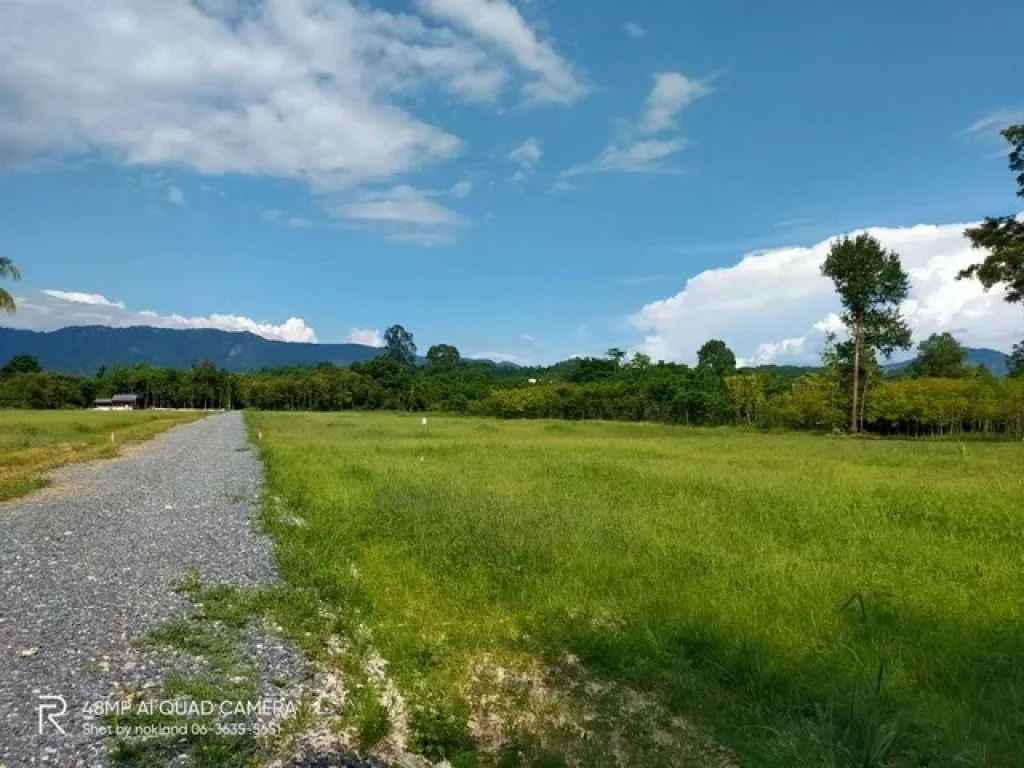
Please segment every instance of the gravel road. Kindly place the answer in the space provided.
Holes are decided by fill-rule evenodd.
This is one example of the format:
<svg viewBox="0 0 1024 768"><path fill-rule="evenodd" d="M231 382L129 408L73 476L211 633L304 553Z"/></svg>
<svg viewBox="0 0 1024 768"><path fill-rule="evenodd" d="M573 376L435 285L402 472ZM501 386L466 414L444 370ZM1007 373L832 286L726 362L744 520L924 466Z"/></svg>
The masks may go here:
<svg viewBox="0 0 1024 768"><path fill-rule="evenodd" d="M155 625L184 610L185 602L171 591L172 582L197 567L206 581L248 586L274 578L270 542L251 531L252 506L261 484L261 468L253 452L239 450L245 440L241 413L215 415L169 431L116 460L67 467L54 475L55 486L30 497L0 506L0 764L12 768L25 765L91 766L99 763L106 748L86 732L90 719L81 710L88 702L106 699L113 673L131 667L131 643ZM39 695L63 695L68 711L59 721L67 736L45 722L42 736L37 732Z"/></svg>

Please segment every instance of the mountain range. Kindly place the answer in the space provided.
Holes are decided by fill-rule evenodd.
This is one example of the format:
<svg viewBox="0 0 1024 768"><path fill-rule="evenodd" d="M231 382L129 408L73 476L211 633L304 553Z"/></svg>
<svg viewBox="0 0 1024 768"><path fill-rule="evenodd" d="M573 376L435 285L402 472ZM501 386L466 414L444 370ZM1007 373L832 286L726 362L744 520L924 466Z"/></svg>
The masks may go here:
<svg viewBox="0 0 1024 768"><path fill-rule="evenodd" d="M99 366L128 365L144 363L157 367L188 368L194 361L207 360L221 368L238 372L293 365L315 365L324 361L343 366L372 359L382 353L383 349L359 344L324 344L272 341L248 332L230 332L212 329L169 329L146 327L73 326L49 332L43 332L0 327L0 364L17 354L28 354L36 357L44 369L72 373L92 374ZM984 348L967 348L966 364L983 365L998 377L1008 373L1008 356L1000 351ZM897 373L910 365L913 359L884 366L889 373Z"/></svg>
<svg viewBox="0 0 1024 768"><path fill-rule="evenodd" d="M1009 371L1008 363L1010 358L1005 353L989 348L974 348L966 347L965 364L972 366L981 365L988 369L992 374L998 377L1005 377ZM908 368L917 358L883 366L887 372L896 373Z"/></svg>
<svg viewBox="0 0 1024 768"><path fill-rule="evenodd" d="M371 359L382 353L380 348L356 344L322 344L272 341L248 332L229 332L212 329L167 329L141 326L135 327L75 326L48 332L41 332L0 327L0 363L17 354L28 354L36 357L44 369L70 373L92 374L101 365L109 367L119 363L126 365L145 363L155 367L189 367L194 361L207 360L222 368L236 372L291 365L314 365L326 361L342 366Z"/></svg>

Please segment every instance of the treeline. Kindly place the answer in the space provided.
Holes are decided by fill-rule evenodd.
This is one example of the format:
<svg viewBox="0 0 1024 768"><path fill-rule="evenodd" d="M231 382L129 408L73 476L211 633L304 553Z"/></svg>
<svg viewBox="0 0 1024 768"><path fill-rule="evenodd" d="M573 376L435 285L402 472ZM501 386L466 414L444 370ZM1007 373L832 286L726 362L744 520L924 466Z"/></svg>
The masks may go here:
<svg viewBox="0 0 1024 768"><path fill-rule="evenodd" d="M753 427L847 431L853 379L849 345L833 342L826 348L821 368L771 367L738 370L733 352L720 340L711 340L700 349L696 366L658 361L638 353L628 360L620 349L609 350L607 357L576 358L549 367L527 368L464 360L450 344L431 347L423 364L418 364L411 334L396 325L399 339L373 360L342 369L327 362L314 367L290 367L247 373L232 373L203 362L183 370L136 365L101 368L92 378L41 371L35 359L19 355L0 369L0 407L63 408L89 406L95 398L121 393L136 393L144 407L338 411L382 409L460 413L509 418L605 419L713 426L739 424ZM964 365L965 352L950 335L941 335L922 342L915 364L889 377L870 355L861 358L857 428L878 434L937 435L969 433L1024 436L1024 368L1011 361L1018 378L999 380L982 367Z"/></svg>

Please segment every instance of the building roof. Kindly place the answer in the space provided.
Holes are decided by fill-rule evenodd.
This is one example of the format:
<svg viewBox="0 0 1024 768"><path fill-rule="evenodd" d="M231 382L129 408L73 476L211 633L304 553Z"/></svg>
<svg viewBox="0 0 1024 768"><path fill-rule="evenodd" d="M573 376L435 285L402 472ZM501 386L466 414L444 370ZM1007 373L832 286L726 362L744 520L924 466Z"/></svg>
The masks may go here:
<svg viewBox="0 0 1024 768"><path fill-rule="evenodd" d="M113 404L122 404L135 403L138 399L138 395L134 394L115 394L111 399Z"/></svg>

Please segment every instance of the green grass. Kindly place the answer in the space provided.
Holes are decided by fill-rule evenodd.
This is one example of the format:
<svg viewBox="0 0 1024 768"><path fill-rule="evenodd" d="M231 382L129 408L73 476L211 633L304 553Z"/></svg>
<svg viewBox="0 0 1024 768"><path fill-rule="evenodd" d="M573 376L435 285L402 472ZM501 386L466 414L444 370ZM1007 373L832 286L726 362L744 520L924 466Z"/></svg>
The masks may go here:
<svg viewBox="0 0 1024 768"><path fill-rule="evenodd" d="M368 632L409 706L410 745L431 758L446 757L455 765L610 764L613 747L632 764L678 764L679 744L663 748L666 730L695 728L732 749L739 764L752 766L1019 765L1024 742L1024 445L888 441L605 423L504 422L434 417L424 429L418 417L390 414L260 414L266 437L259 444L268 472L266 516L284 579L296 595L276 615L314 655L329 631ZM503 733L493 744L467 742L468 725L490 693L487 670L500 667ZM363 713L368 738L380 737L379 716Z"/></svg>
<svg viewBox="0 0 1024 768"><path fill-rule="evenodd" d="M68 463L115 456L122 445L148 439L174 425L194 420L206 414L195 412L143 411L91 411L77 410L55 411L0 410L0 501L14 498L46 485L46 472ZM115 430L115 442L110 442L110 431Z"/></svg>

